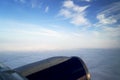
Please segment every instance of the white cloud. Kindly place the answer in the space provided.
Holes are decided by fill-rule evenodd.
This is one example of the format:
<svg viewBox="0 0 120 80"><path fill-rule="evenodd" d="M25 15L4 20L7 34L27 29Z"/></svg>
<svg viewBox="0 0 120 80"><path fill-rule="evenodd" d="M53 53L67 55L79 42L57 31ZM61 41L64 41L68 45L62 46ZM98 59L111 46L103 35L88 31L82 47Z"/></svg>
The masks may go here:
<svg viewBox="0 0 120 80"><path fill-rule="evenodd" d="M17 2L26 3L26 0L13 0Z"/></svg>
<svg viewBox="0 0 120 80"><path fill-rule="evenodd" d="M99 21L99 23L104 24L113 24L117 22L116 18L115 20L114 17L110 16L111 17L105 17L105 14L99 14L97 17L97 18Z"/></svg>
<svg viewBox="0 0 120 80"><path fill-rule="evenodd" d="M116 2L111 4L106 7L104 7L104 11L103 9L97 16L98 21L99 19L99 23L104 24L114 24L120 21L120 13L119 15L120 11L119 13L120 9L120 1L118 2Z"/></svg>
<svg viewBox="0 0 120 80"><path fill-rule="evenodd" d="M63 3L63 7L68 8L73 8L74 6L74 5L73 1L69 0L68 0Z"/></svg>
<svg viewBox="0 0 120 80"><path fill-rule="evenodd" d="M60 15L63 15L64 17L70 19L68 18L72 18L72 12L68 11L70 10L65 9L61 9L60 11Z"/></svg>
<svg viewBox="0 0 120 80"><path fill-rule="evenodd" d="M119 15L120 11L119 13L120 9L120 4L119 6L120 2L120 1L118 2L116 2L111 4L106 7L104 7L104 9L97 15L97 19L100 20L93 26L97 29L99 29L99 33L101 33L98 35L104 38L113 39L117 41L115 42L118 42L119 46L120 44L118 41L119 41L120 41L120 23L119 25L120 19L120 13Z"/></svg>
<svg viewBox="0 0 120 80"><path fill-rule="evenodd" d="M84 15L78 15L80 14L76 15L71 19L71 23L72 23L79 26L80 25L88 25L89 23L87 19L82 16Z"/></svg>
<svg viewBox="0 0 120 80"><path fill-rule="evenodd" d="M7 21L0 21L1 26L4 26L4 28L1 28L0 35L0 50L10 50L15 51L13 50L25 51L36 50L34 51L41 50L55 50L68 49L85 48L120 48L120 25L116 25L116 27L112 27L108 25L106 25L106 23L108 24L109 20L105 22L103 21L104 24L99 23L95 25L96 28L100 28L99 30L95 30L91 31L85 30L83 31L81 30L77 32L70 32L64 31L64 29L57 31L59 30L55 30L44 28L44 26L42 26L31 24L17 22ZM66 13L64 13L63 13L66 18L72 18L70 22L75 21L77 19L73 20L72 19L77 18L72 15L72 11L71 13L68 9L68 12L62 11ZM84 22L84 17L81 17L82 13L81 15L77 16L78 18L78 24L76 24L77 22L77 21L74 24L78 25L79 25L79 22ZM100 19L105 19L105 16L101 16L97 18ZM79 21L79 18L83 18L83 21ZM81 10L82 11L84 11L85 8ZM66 17L65 15L66 14Z"/></svg>
<svg viewBox="0 0 120 80"><path fill-rule="evenodd" d="M41 8L42 2L41 2L38 0L32 0L28 2L32 8Z"/></svg>
<svg viewBox="0 0 120 80"><path fill-rule="evenodd" d="M24 6L28 6L32 8L41 8L42 2L41 2L38 0L13 0L16 2L24 3Z"/></svg>
<svg viewBox="0 0 120 80"><path fill-rule="evenodd" d="M86 13L84 11L90 6L79 6L75 5L73 8L73 12L74 11L78 13L83 13L81 12Z"/></svg>
<svg viewBox="0 0 120 80"><path fill-rule="evenodd" d="M119 24L114 24L114 26L112 24L109 24L108 23L107 24L105 23L103 24L103 23L98 23L93 26L95 27L96 30L91 31L94 33L94 35L96 35L97 37L100 37L104 39L108 39L109 40L109 39L119 40L120 41L120 25ZM119 42L118 44L120 44ZM95 32L95 33L94 32Z"/></svg>
<svg viewBox="0 0 120 80"><path fill-rule="evenodd" d="M115 13L118 12L117 14L119 14L120 8L120 4L119 6L120 2L119 0L119 2L115 2L103 8L105 9L100 13L102 14L106 14L110 16L110 15Z"/></svg>
<svg viewBox="0 0 120 80"><path fill-rule="evenodd" d="M35 36L33 35L40 36L45 36L52 37L56 37L60 34L57 32L57 31L45 28L41 26L32 24L21 23L17 22L8 22L8 24L6 28L8 29L6 29L9 33L9 31L15 33L28 35L32 35ZM12 25L18 26L16 27L12 27ZM10 27L8 27L9 24ZM57 36L56 36L56 35L57 35Z"/></svg>
<svg viewBox="0 0 120 80"><path fill-rule="evenodd" d="M49 10L49 6L48 5L45 9L46 14Z"/></svg>
<svg viewBox="0 0 120 80"><path fill-rule="evenodd" d="M84 1L90 2L92 0L86 0Z"/></svg>
<svg viewBox="0 0 120 80"><path fill-rule="evenodd" d="M19 51L26 50L24 51L29 50L50 50L55 49L59 46L56 45L59 45L59 39L63 39L61 38L61 34L58 32L54 30L45 28L41 26L32 24L21 23L17 22L13 22L9 21L10 22L7 22L3 25L7 28L2 29L1 28L2 32L0 32L0 50L21 50ZM2 36L3 33L6 36Z"/></svg>
<svg viewBox="0 0 120 80"><path fill-rule="evenodd" d="M98 30L94 31L96 30L92 31L91 32L95 37L105 39L111 40L112 39L113 40L120 41L120 24L119 26L111 27L112 26L99 25L97 26L96 24L97 29L98 28L100 29ZM120 43L119 42L119 44L120 44Z"/></svg>
<svg viewBox="0 0 120 80"><path fill-rule="evenodd" d="M120 40L120 25L117 27L103 27L104 35L111 38L119 38Z"/></svg>
<svg viewBox="0 0 120 80"><path fill-rule="evenodd" d="M62 8L60 11L59 15L63 16L68 19L70 19L70 23L71 23L78 26L85 25L89 25L90 24L88 20L85 16L86 16L85 11L89 6L88 5L86 6L79 6L75 4L72 0L68 0L64 1Z"/></svg>
<svg viewBox="0 0 120 80"><path fill-rule="evenodd" d="M82 1L91 2L91 0L79 0Z"/></svg>
<svg viewBox="0 0 120 80"><path fill-rule="evenodd" d="M120 46L118 46L117 42L115 42L115 39L111 40L107 38L108 39L102 38L103 35L104 37L106 33L107 34L115 34L119 33L120 28L116 28L116 30L106 28L102 34L97 31L92 32L84 31L74 32L70 32L64 31L66 32L59 30L55 30L44 28L44 26L35 25L33 24L29 24L17 22L8 22L6 20L4 25L0 23L1 25L5 27L6 28L1 29L0 36L0 50L8 50L15 51L13 50L22 51L28 51L33 50L31 51L44 50L57 50L68 49L85 48L106 48L117 47L117 46L120 47ZM107 35L105 36L109 36Z"/></svg>

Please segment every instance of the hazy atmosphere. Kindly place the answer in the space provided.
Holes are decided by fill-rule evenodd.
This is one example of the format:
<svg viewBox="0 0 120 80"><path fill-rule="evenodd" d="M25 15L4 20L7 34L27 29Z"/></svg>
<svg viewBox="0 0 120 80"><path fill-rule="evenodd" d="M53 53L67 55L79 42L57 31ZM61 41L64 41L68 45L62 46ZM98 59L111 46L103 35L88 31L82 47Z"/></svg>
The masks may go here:
<svg viewBox="0 0 120 80"><path fill-rule="evenodd" d="M0 0L0 63L3 63L13 69L14 69L33 62L40 61L47 58L51 57L60 56L69 56L67 57L75 56L80 57L85 63L91 75L91 80L120 80L120 0Z"/></svg>
<svg viewBox="0 0 120 80"><path fill-rule="evenodd" d="M54 50L67 50L71 49L88 48L120 48L120 1L118 0L1 0L0 3L0 51L33 51Z"/></svg>

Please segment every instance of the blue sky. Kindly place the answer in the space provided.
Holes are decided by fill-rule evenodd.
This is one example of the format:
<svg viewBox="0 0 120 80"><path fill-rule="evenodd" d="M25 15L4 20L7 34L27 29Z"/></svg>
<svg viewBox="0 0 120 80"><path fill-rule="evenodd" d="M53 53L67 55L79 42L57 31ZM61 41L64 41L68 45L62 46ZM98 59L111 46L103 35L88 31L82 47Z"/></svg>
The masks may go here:
<svg viewBox="0 0 120 80"><path fill-rule="evenodd" d="M0 3L0 51L26 51L57 50L75 49L82 48L120 48L120 1L118 0L1 0Z"/></svg>

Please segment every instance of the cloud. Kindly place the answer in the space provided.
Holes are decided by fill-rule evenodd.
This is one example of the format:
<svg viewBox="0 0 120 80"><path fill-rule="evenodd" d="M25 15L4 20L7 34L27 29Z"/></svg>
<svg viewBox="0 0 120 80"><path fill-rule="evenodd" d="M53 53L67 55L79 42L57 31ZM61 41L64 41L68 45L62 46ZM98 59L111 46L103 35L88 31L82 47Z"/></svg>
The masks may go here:
<svg viewBox="0 0 120 80"><path fill-rule="evenodd" d="M45 9L46 14L49 10L49 6L48 5Z"/></svg>
<svg viewBox="0 0 120 80"><path fill-rule="evenodd" d="M26 0L13 0L17 2L26 3Z"/></svg>
<svg viewBox="0 0 120 80"><path fill-rule="evenodd" d="M65 9L61 9L60 11L60 15L61 15L68 19L72 17L72 12L68 11L70 10Z"/></svg>
<svg viewBox="0 0 120 80"><path fill-rule="evenodd" d="M98 24L94 27L97 27L95 28L99 30L94 30L90 32L95 36L95 37L105 39L109 39L107 40L112 39L113 40L120 41L120 25L116 25L115 27L112 27L108 25L98 25ZM119 42L118 43L120 44Z"/></svg>
<svg viewBox="0 0 120 80"><path fill-rule="evenodd" d="M101 11L97 16L98 21L99 19L99 23L104 24L114 24L120 21L120 13L119 15L120 8L120 4L119 6L120 2L114 2L116 3L111 3L113 4L106 6L108 7L105 7L103 11Z"/></svg>
<svg viewBox="0 0 120 80"><path fill-rule="evenodd" d="M105 17L105 14L99 14L97 17L97 18L99 21L99 23L104 24L113 24L117 22L117 21L114 17L110 16L109 17Z"/></svg>
<svg viewBox="0 0 120 80"><path fill-rule="evenodd" d="M111 13L114 14L115 14L115 13L120 11L120 7L119 9L120 5L119 6L120 2L119 0L119 2L115 2L103 8L105 9L100 13L103 14L104 14L104 13L108 15L111 15Z"/></svg>
<svg viewBox="0 0 120 80"><path fill-rule="evenodd" d="M25 0L19 0L20 2L25 3L27 1Z"/></svg>
<svg viewBox="0 0 120 80"><path fill-rule="evenodd" d="M21 51L26 50L24 51L29 50L50 50L55 49L59 46L56 45L59 45L59 41L61 38L62 40L61 35L63 35L58 32L54 30L45 28L41 26L32 24L23 23L11 21L6 22L8 21L5 22L7 23L3 25L6 27L1 29L2 32L0 32L0 50L12 50L12 51L16 50L20 51L19 50ZM6 36L2 36L3 33Z"/></svg>
<svg viewBox="0 0 120 80"><path fill-rule="evenodd" d="M31 7L34 8L41 8L41 4L43 3L38 0L31 0L30 3Z"/></svg>
<svg viewBox="0 0 120 80"><path fill-rule="evenodd" d="M3 25L4 27L5 28L1 28L0 33L0 51L4 50L17 51L33 51L50 50L59 50L68 49L85 48L116 48L120 47L119 44L120 46L119 40L115 39L114 37L116 37L115 35L120 36L119 34L118 34L120 30L120 26L119 26L115 28L104 27L104 30L102 31L81 31L83 30L76 32L77 31L69 32L63 29L62 30L58 30L45 28L45 26L43 26L32 24L18 22L12 21L4 21L0 23L2 27ZM113 37L112 39L109 39L108 36L113 36Z"/></svg>
<svg viewBox="0 0 120 80"><path fill-rule="evenodd" d="M16 2L24 3L24 6L28 6L32 8L41 8L41 4L43 4L38 0L13 0Z"/></svg>
<svg viewBox="0 0 120 80"><path fill-rule="evenodd" d="M6 28L5 31L16 33L21 34L29 35L33 35L34 37L34 35L39 36L44 36L53 37L57 37L59 34L57 31L45 28L41 26L33 24L22 23L10 21L10 22L7 23L8 25L6 25L7 30ZM18 26L16 27L12 27L12 25ZM9 25L10 27L7 26Z"/></svg>
<svg viewBox="0 0 120 80"><path fill-rule="evenodd" d="M31 2L31 7L34 8L37 6L36 2L34 1Z"/></svg>
<svg viewBox="0 0 120 80"><path fill-rule="evenodd" d="M90 2L92 0L86 0L84 1Z"/></svg>
<svg viewBox="0 0 120 80"><path fill-rule="evenodd" d="M97 17L98 21L95 25L94 23L94 27L97 29L99 29L100 36L103 36L105 38L117 40L116 42L120 41L120 26L119 21L120 23L120 13L119 15L120 11L120 4L119 6L120 2L119 0L119 2L115 2L105 7L104 8L97 16L96 19ZM118 44L120 44L119 42Z"/></svg>
<svg viewBox="0 0 120 80"><path fill-rule="evenodd" d="M95 30L90 31L97 37L99 37L105 39L109 39L107 40L112 39L113 39L117 41L118 42L119 45L120 43L118 41L120 41L120 25L118 24L116 24L112 25L114 24L110 24L106 23L108 24L104 23L105 24L101 23L97 23L94 25L95 29Z"/></svg>
<svg viewBox="0 0 120 80"><path fill-rule="evenodd" d="M80 0L82 1L91 2L91 0Z"/></svg>
<svg viewBox="0 0 120 80"><path fill-rule="evenodd" d="M70 8L74 7L74 5L73 1L69 0L66 0L65 2L64 0L63 7Z"/></svg>
<svg viewBox="0 0 120 80"><path fill-rule="evenodd" d="M63 2L62 8L59 13L59 15L66 17L65 18L70 20L70 24L71 23L78 26L85 25L89 25L90 24L88 19L84 16L86 16L85 10L89 7L88 5L84 6L79 6L75 4L72 0L67 0Z"/></svg>
<svg viewBox="0 0 120 80"><path fill-rule="evenodd" d="M119 26L113 27L103 27L103 29L104 35L110 38L116 38L120 39L120 24Z"/></svg>
<svg viewBox="0 0 120 80"><path fill-rule="evenodd" d="M78 25L85 25L83 26L88 25L89 25L89 23L87 19L82 16L84 15L77 14L72 17L74 18L72 18L70 23L80 26Z"/></svg>

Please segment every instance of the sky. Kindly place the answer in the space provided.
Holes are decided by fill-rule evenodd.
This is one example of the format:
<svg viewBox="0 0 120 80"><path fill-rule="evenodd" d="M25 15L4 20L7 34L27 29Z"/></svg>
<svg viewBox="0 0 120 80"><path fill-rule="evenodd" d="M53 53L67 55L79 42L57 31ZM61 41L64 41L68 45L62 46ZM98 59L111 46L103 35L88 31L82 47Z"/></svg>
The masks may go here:
<svg viewBox="0 0 120 80"><path fill-rule="evenodd" d="M85 48L120 48L120 1L118 0L0 0L0 51L33 51L54 50L67 50Z"/></svg>

